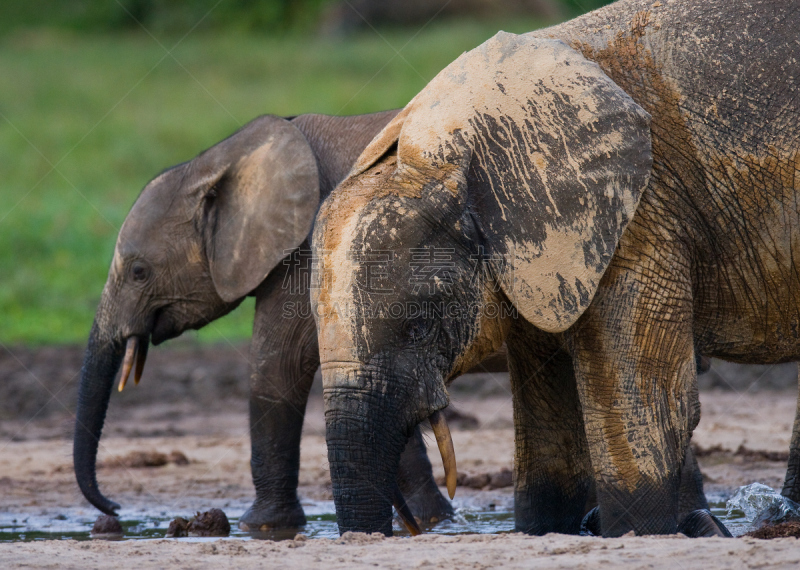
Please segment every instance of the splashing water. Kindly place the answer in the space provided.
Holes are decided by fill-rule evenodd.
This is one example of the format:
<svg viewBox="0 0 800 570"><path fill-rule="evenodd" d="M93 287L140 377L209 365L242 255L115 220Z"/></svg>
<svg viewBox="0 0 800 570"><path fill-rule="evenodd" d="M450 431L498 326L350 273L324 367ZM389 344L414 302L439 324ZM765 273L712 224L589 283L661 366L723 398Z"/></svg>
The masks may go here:
<svg viewBox="0 0 800 570"><path fill-rule="evenodd" d="M766 523L775 524L792 519L800 519L800 505L784 496L767 485L756 482L739 488L735 494L727 501L725 518L729 520L743 520L747 527L745 532L759 528Z"/></svg>

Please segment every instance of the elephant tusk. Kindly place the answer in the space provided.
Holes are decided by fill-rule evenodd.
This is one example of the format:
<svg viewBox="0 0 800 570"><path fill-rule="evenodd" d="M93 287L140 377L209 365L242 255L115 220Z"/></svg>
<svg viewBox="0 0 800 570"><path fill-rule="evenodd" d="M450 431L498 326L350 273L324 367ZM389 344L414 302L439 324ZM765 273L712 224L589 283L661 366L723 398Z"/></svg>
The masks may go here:
<svg viewBox="0 0 800 570"><path fill-rule="evenodd" d="M146 360L149 346L149 336L140 344L137 352L136 365L134 375L134 380L136 385L138 385L140 381Z"/></svg>
<svg viewBox="0 0 800 570"><path fill-rule="evenodd" d="M393 495L393 504L404 525L412 536L416 536L422 534L422 531L417 521L411 512L398 486L396 484Z"/></svg>
<svg viewBox="0 0 800 570"><path fill-rule="evenodd" d="M444 415L437 410L430 416L429 420L434 433L441 456L445 473L446 484L450 499L454 499L457 483L457 474L456 459L451 434Z"/></svg>
<svg viewBox="0 0 800 570"><path fill-rule="evenodd" d="M132 336L128 338L123 362L122 371L118 388L120 392L124 389L126 383L129 376L138 352L138 337Z"/></svg>

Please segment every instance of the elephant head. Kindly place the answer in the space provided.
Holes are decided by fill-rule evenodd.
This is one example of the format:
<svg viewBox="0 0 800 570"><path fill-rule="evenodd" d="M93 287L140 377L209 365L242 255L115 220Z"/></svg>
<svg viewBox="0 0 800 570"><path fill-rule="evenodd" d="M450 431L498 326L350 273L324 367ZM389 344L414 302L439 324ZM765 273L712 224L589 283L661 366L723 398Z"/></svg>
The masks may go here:
<svg viewBox="0 0 800 570"><path fill-rule="evenodd" d="M93 324L81 372L74 444L74 466L80 489L89 502L108 515L120 506L103 496L97 486L95 466L98 445L114 380L122 364L120 391L132 370L137 384L142 372L149 343L158 344L187 330L199 328L236 307L285 256L285 250L299 246L308 236L320 198L317 163L310 146L300 131L286 119L263 115L190 161L168 169L148 183L133 206L120 231L107 280Z"/></svg>
<svg viewBox="0 0 800 570"><path fill-rule="evenodd" d="M321 260L315 271L312 298L317 318L326 412L328 452L340 531L391 532L392 483L399 455L414 425L430 419L442 454L451 496L455 486L455 458L448 430L438 411L448 405L447 382L500 346L513 319L523 319L545 332L556 333L570 328L589 305L648 181L651 165L649 116L596 66L560 41L501 33L445 68L367 147L349 175L323 205L314 234L314 249Z"/></svg>

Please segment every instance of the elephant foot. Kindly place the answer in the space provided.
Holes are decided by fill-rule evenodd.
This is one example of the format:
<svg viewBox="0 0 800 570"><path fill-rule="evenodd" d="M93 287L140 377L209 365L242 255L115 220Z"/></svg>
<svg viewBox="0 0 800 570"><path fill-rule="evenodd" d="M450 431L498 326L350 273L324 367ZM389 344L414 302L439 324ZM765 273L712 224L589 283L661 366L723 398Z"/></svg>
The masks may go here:
<svg viewBox="0 0 800 570"><path fill-rule="evenodd" d="M421 526L430 526L442 521L453 518L455 514L452 506L448 500L443 496L436 486L432 486L434 489L423 489L406 498L406 503L414 517Z"/></svg>
<svg viewBox="0 0 800 570"><path fill-rule="evenodd" d="M678 527L678 532L692 538L701 537L711 537L715 536L724 537L732 537L732 535L722 522L707 509L697 509L686 514L682 517ZM600 517L599 508L595 507L585 515L581 523L580 536L602 536L600 525Z"/></svg>
<svg viewBox="0 0 800 570"><path fill-rule="evenodd" d="M732 537L732 535L722 522L707 509L698 509L691 512L682 517L678 527L678 532L682 533L690 537L711 537L715 536L722 537Z"/></svg>
<svg viewBox="0 0 800 570"><path fill-rule="evenodd" d="M256 501L242 516L239 520L238 525L240 529L246 532L269 532L281 530L294 531L304 526L307 522L302 508L299 503L289 507L284 506L280 507L273 505L260 503Z"/></svg>

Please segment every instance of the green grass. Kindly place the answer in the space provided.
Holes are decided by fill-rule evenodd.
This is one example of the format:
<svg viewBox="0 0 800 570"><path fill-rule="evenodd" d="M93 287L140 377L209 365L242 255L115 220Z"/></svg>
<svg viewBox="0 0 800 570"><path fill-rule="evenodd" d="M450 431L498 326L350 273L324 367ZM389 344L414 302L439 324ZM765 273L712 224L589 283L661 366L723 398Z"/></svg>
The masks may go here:
<svg viewBox="0 0 800 570"><path fill-rule="evenodd" d="M516 20L512 22L449 22L415 30L368 32L345 41L297 36L274 38L232 33L191 33L181 42L179 35L154 38L142 33L88 36L45 30L12 33L0 40L0 282L0 343L80 343L85 341L106 276L118 229L141 188L163 168L191 158L259 114L293 115L308 112L355 114L404 106L437 72L464 51L481 43L500 29L518 33L535 28L537 22ZM253 304L249 303L197 334L201 341L241 340L250 336Z"/></svg>

